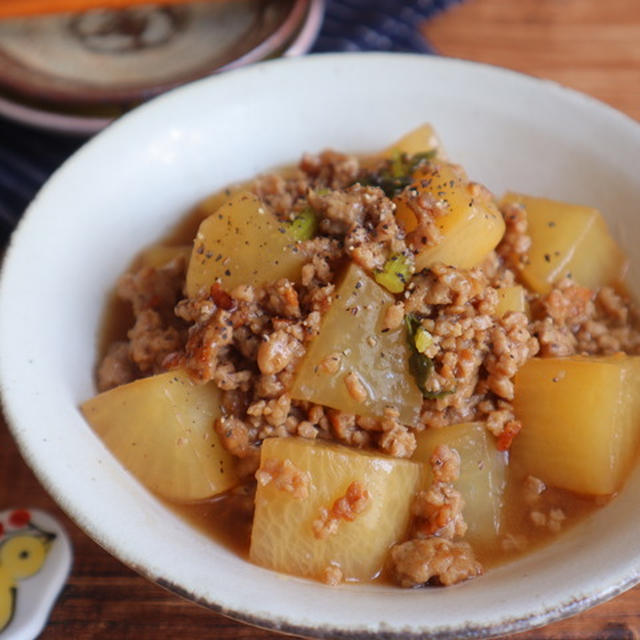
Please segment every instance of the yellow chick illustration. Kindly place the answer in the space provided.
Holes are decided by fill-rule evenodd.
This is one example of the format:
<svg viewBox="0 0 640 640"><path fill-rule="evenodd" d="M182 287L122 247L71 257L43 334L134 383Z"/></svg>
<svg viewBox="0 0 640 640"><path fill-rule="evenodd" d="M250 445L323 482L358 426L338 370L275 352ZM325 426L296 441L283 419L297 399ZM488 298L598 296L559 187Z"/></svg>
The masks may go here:
<svg viewBox="0 0 640 640"><path fill-rule="evenodd" d="M0 521L0 632L11 622L15 610L16 600L20 581L35 575L43 566L51 544L56 536L43 530L31 522L30 513L25 510L14 510L9 516L8 525L4 526Z"/></svg>

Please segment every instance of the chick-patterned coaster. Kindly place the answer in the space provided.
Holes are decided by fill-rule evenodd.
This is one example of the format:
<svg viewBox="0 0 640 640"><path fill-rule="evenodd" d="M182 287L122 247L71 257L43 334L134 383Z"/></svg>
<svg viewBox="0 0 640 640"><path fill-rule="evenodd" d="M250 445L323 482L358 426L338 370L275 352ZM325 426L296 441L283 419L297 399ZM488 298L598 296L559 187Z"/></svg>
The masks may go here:
<svg viewBox="0 0 640 640"><path fill-rule="evenodd" d="M37 637L44 627L52 607L66 580L72 564L72 548L68 535L56 520L42 511L25 509L12 509L0 512L0 640L32 640Z"/></svg>

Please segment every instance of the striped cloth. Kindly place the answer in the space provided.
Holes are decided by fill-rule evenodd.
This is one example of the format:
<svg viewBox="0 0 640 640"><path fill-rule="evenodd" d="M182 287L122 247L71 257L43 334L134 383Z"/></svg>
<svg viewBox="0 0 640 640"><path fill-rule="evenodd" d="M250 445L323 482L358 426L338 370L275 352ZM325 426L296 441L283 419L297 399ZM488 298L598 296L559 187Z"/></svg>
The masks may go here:
<svg viewBox="0 0 640 640"><path fill-rule="evenodd" d="M461 0L328 0L323 25L313 50L320 52L343 51L383 51L435 53L420 34L418 28L419 24L451 5Z"/></svg>
<svg viewBox="0 0 640 640"><path fill-rule="evenodd" d="M421 36L418 29L419 24L449 6L462 0L327 0L325 19L320 33L313 50L319 52L342 51L387 51L433 53L431 47ZM0 246L4 245L10 233L17 223L22 213L40 187L55 169L87 139L79 136L48 133L12 122L0 117Z"/></svg>
<svg viewBox="0 0 640 640"><path fill-rule="evenodd" d="M86 140L82 137L59 135L20 125L0 117L0 246L3 245L26 207L40 187L54 170Z"/></svg>

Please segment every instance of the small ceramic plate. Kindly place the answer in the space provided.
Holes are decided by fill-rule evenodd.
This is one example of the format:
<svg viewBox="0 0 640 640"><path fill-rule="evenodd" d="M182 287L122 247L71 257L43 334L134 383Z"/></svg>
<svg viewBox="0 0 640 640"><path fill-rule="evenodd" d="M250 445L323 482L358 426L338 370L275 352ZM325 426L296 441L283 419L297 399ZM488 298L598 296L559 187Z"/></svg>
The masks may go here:
<svg viewBox="0 0 640 640"><path fill-rule="evenodd" d="M309 0L234 0L223 2L197 2L175 6L150 5L114 11L99 9L77 14L70 13L33 18L0 21L0 87L18 97L41 100L66 107L93 104L127 104L142 101L169 88L211 73L262 59L278 51L293 36L305 17Z"/></svg>
<svg viewBox="0 0 640 640"><path fill-rule="evenodd" d="M112 121L114 117L101 117L82 114L77 115L57 112L40 106L30 106L0 95L0 115L14 121L41 129L81 135L91 135L103 129Z"/></svg>
<svg viewBox="0 0 640 640"><path fill-rule="evenodd" d="M35 18L0 21L0 115L21 123L44 129L82 135L93 135L135 105L167 89L205 75L228 70L274 56L296 56L308 52L321 28L326 0L219 0L171 7L147 6L117 11L97 10L81 14L67 14Z"/></svg>

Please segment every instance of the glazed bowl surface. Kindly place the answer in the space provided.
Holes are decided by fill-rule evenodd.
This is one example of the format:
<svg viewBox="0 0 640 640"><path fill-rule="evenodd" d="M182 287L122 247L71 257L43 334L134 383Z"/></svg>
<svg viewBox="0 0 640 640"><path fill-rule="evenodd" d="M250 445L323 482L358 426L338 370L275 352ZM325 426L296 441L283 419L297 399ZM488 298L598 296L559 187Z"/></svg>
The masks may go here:
<svg viewBox="0 0 640 640"><path fill-rule="evenodd" d="M587 96L503 69L449 59L401 54L336 54L269 62L196 82L154 100L117 121L75 154L47 183L27 211L7 250L0 288L0 382L5 413L22 453L48 491L88 534L119 559L156 582L217 611L254 624L301 635L331 638L450 638L483 637L525 629L572 614L615 595L640 580L640 516L635 497L640 491L640 471L636 468L618 497L551 545L488 572L479 579L445 589L403 590L386 586L349 584L336 588L271 572L253 565L188 525L134 480L109 453L83 419L77 406L96 392L93 378L98 330L108 291L137 251L167 234L180 217L206 195L230 183L297 160L302 153L330 147L359 153L379 149L423 122L434 124L451 158L463 165L472 179L485 183L497 196L510 189L599 207L631 259L630 289L640 283L640 177L640 124Z"/></svg>

